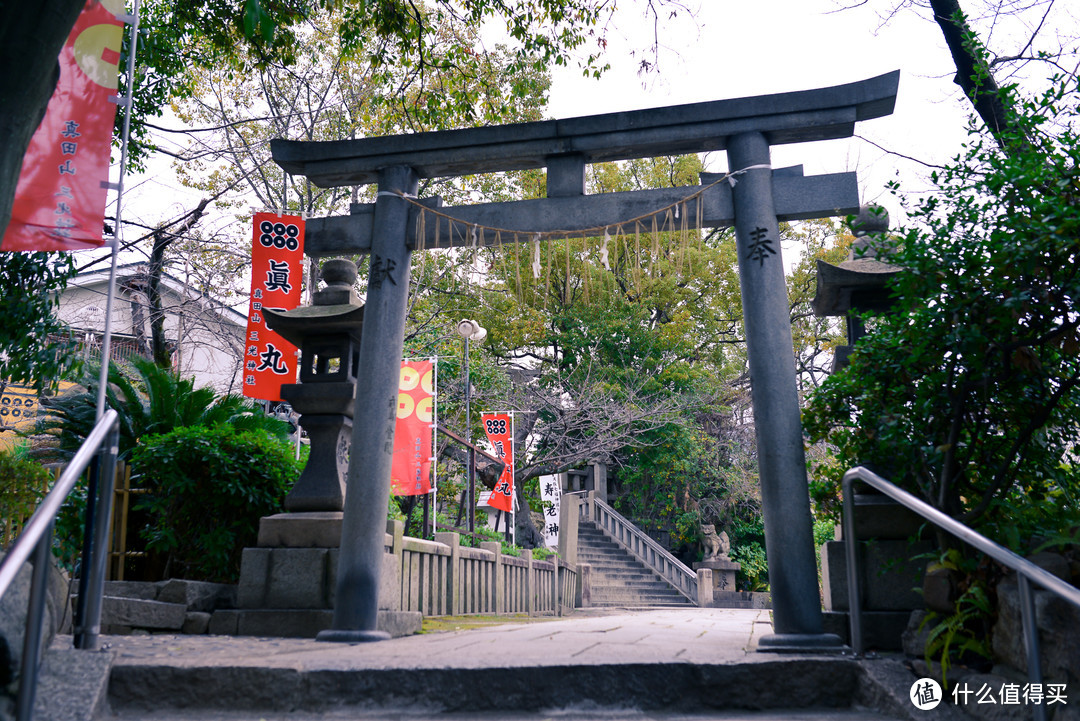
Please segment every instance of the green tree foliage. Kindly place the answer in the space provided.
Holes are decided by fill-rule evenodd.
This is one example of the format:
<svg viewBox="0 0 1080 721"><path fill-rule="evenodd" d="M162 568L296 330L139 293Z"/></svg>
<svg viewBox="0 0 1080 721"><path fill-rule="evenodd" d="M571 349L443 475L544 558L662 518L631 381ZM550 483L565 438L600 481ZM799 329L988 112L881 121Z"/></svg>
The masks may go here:
<svg viewBox="0 0 1080 721"><path fill-rule="evenodd" d="M869 464L936 507L1020 551L1033 541L1063 531L1080 520L1080 480L1074 456L1080 425L1080 317L1080 215L1076 212L1080 182L1080 143L1076 133L1077 88L1075 78L1029 101L1006 89L1002 101L1013 110L1011 124L992 135L972 131L966 151L934 178L939 191L918 203L911 214L920 224L886 248L902 271L894 285L895 309L871 322L871 334L857 345L850 366L830 379L812 399L804 420L811 439L827 439L836 449L831 459L816 468L816 496L824 505L835 504L839 476L855 463Z"/></svg>
<svg viewBox="0 0 1080 721"><path fill-rule="evenodd" d="M8 382L29 384L39 391L50 388L73 367L75 358L71 352L73 344L65 327L54 315L59 296L74 273L75 267L69 254L36 252L32 253L0 252L0 325L0 386Z"/></svg>
<svg viewBox="0 0 1080 721"><path fill-rule="evenodd" d="M375 187L322 189L284 173L270 158L270 140L281 137L315 142L467 126L478 119L445 100L447 96L465 95L477 98L477 106L489 106L485 98L492 93L500 96L481 120L501 123L540 119L548 88L547 74L528 68L514 68L514 54L503 47L477 51L480 75L474 76L441 67L429 69L425 87L407 85L408 68L396 65L379 66L347 47L339 34L344 20L341 12L323 12L314 17L294 45L289 63L274 59L241 74L226 66L191 69L192 95L173 101L175 114L186 127L175 167L181 182L214 198L218 209L235 209L239 221L233 229L247 228L253 201L259 206L321 216L347 214L349 203L373 198ZM217 295L232 287L248 262L250 234L246 229L228 240L191 234L172 240L166 262L194 263L196 275L214 284ZM490 199L518 194L516 174L425 181L422 193L437 193L452 204L477 195ZM476 29L446 21L431 52L444 53L459 44L479 43ZM417 109L431 105L432 110L418 115Z"/></svg>
<svg viewBox="0 0 1080 721"><path fill-rule="evenodd" d="M414 316L441 320L475 317L490 331L486 343L471 347L474 407L518 410L518 488L527 490L529 479L599 460L611 464L609 480L622 513L691 556L696 554L701 522L715 523L750 552L762 544L754 442L750 417L737 263L732 232L653 233L648 219L603 237L544 240L540 245L540 273L534 273L536 247L532 242L496 244L490 249L418 254L414 262L431 286L413 299L416 309L428 303L439 312ZM823 223L783 229L786 241L810 246L791 281L793 312L801 329L797 340L811 349L799 352L807 367L816 365L838 336L837 330L805 312L814 291L812 269L817 258L835 259L847 250L834 225ZM697 185L702 163L697 156L590 165L587 179L590 193ZM450 356L440 363L440 417L449 425L461 424L460 342L455 336L440 354ZM413 354L437 344L438 325L430 321L414 324ZM521 186L543 195L543 175L524 175ZM743 586L764 584L763 566L753 576ZM539 510L538 500L521 498ZM477 425L472 437L483 437Z"/></svg>
<svg viewBox="0 0 1080 721"><path fill-rule="evenodd" d="M511 47L505 68L511 77L546 70L553 65L565 65L579 57L584 71L598 75L604 68L599 58L604 45L602 20L610 15L614 7L602 0L463 0L431 0L425 3L319 0L279 3L256 0L233 0L208 4L171 0L148 0L144 3L139 55L146 70L137 80L135 97L141 98L133 116L136 120L159 114L171 100L198 94L189 68L220 69L237 76L252 75L273 64L288 67L303 63L303 47L322 16L332 12L336 17L334 35L327 43L341 49L351 63L368 68L369 80L387 93L417 99L410 111L419 123L435 124L448 114L462 116L474 123L501 116L528 91L527 86L503 85L490 74L490 59L476 33L486 22L505 27ZM662 0L652 12L659 12L662 5L679 10L677 2ZM135 123L136 137L147 138L142 123Z"/></svg>
<svg viewBox="0 0 1080 721"><path fill-rule="evenodd" d="M109 374L109 386L106 391L106 406L118 411L120 427L119 453L121 458L127 457L142 437L167 432L179 427L225 425L244 430L262 430L283 439L288 434L288 425L283 421L267 415L251 400L232 394L218 397L211 387L194 388L194 378L184 378L143 358L134 358L129 367L111 363ZM42 401L42 406L47 415L38 422L36 432L58 435L60 451L67 453L76 451L95 424L98 375L96 370L89 369L84 380L87 390Z"/></svg>
<svg viewBox="0 0 1080 721"><path fill-rule="evenodd" d="M145 514L146 523L138 532L148 551L161 557L152 567L161 566L161 578L175 577L220 582L235 582L239 577L242 549L256 544L260 517L283 511L284 497L300 475L301 464L294 460L292 445L258 431L243 431L227 425L179 427L166 433L144 437L131 455L137 482L148 493L137 502L135 510Z"/></svg>
<svg viewBox="0 0 1080 721"><path fill-rule="evenodd" d="M0 485L0 548L4 548L13 541L16 533L29 518L50 489L53 479L52 474L38 463L25 457L25 453L21 453L14 450L0 450L0 477L3 481Z"/></svg>

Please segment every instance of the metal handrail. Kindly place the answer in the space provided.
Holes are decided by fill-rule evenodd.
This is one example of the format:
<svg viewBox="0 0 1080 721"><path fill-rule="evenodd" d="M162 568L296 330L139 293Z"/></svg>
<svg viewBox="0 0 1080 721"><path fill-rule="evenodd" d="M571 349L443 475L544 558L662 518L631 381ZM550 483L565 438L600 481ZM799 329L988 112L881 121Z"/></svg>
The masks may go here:
<svg viewBox="0 0 1080 721"><path fill-rule="evenodd" d="M855 532L853 485L858 481L869 485L925 518L935 525L1017 573L1029 679L1032 684L1042 684L1041 664L1034 601L1031 586L1032 582L1080 608L1080 590L1011 551L996 543L860 465L846 472L842 481L843 503L843 533L846 543L850 623L852 647L857 655L863 652L861 613L861 577L858 571L858 556ZM1035 721L1046 721L1046 706L1034 705Z"/></svg>
<svg viewBox="0 0 1080 721"><path fill-rule="evenodd" d="M48 576L55 518L84 471L102 448L100 475L106 480L100 492L101 501L95 504L91 493L87 511L82 577L88 579L80 596L77 647L96 650L100 622L101 600L107 551L105 546L109 508L113 491L118 439L118 413L110 408L99 419L52 489L26 524L21 533L0 563L0 598L6 592L27 560L33 555L34 559L16 711L17 721L28 721L32 719L41 655L41 635L46 603Z"/></svg>
<svg viewBox="0 0 1080 721"><path fill-rule="evenodd" d="M696 593L697 585L697 574L676 558L659 543L599 498L591 495L591 500L598 510L617 521L627 532L657 555L664 559L666 566L675 570L674 574L670 573L664 568L659 568L647 558L638 553L614 534L613 539L666 580L677 590L693 602L697 603ZM593 519L602 530L606 530L596 513Z"/></svg>

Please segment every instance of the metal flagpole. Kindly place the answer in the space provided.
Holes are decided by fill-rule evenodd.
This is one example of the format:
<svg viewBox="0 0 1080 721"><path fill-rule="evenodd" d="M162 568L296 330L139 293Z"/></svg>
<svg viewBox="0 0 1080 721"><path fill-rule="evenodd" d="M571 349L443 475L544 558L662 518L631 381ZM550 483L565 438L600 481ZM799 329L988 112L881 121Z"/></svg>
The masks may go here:
<svg viewBox="0 0 1080 721"><path fill-rule="evenodd" d="M431 427L432 438L431 461L430 471L431 475L431 521L433 534L437 529L437 494L438 428L438 355L431 357L432 367L432 381L433 411Z"/></svg>
<svg viewBox="0 0 1080 721"><path fill-rule="evenodd" d="M140 0L135 0L132 15L118 18L131 25L130 44L126 70L127 84L127 93L124 97L116 96L116 103L125 107L122 135L120 168L118 182L115 184L108 182L109 187L117 191L115 224L111 252L111 263L106 302L105 319L101 352L101 365L96 410L96 419L100 419L105 411L106 388L108 381L108 370L111 357L111 343L112 311L114 302L119 248L122 242L122 219L124 184L128 152L135 62L138 35Z"/></svg>
<svg viewBox="0 0 1080 721"><path fill-rule="evenodd" d="M511 463L511 511L510 515L511 535L511 541L512 545L516 546L516 517L517 495L515 486L516 484L516 468L517 462L515 445L514 422L514 411L509 411L510 423L510 441Z"/></svg>
<svg viewBox="0 0 1080 721"><path fill-rule="evenodd" d="M108 529L115 478L115 449L103 446L99 451L99 462L89 465L82 558L79 581L79 597L75 613L74 644L79 649L97 649L100 623L100 609L105 571ZM133 14L116 17L131 26L130 43L126 73L128 90L124 97L114 96L115 102L126 107L122 132L121 157L118 182L114 184L106 180L106 185L117 191L116 214L112 243L110 271L107 293L96 410L96 421L104 415L111 350L112 311L115 296L118 252L122 241L122 204L130 128L135 58L137 46L140 0L134 0ZM95 559L94 568L87 568L86 563L91 558ZM113 445L116 437L115 433L109 435L114 441L106 443ZM109 477L102 478L102 471Z"/></svg>

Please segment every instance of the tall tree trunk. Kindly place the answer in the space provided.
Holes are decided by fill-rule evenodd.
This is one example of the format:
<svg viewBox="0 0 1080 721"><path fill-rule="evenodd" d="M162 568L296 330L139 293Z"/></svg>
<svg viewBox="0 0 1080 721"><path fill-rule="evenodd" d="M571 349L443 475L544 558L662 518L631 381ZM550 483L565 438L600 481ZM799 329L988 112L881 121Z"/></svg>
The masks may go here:
<svg viewBox="0 0 1080 721"><path fill-rule="evenodd" d="M161 368L172 369L172 357L165 334L164 325L165 317L160 290L161 277L164 271L164 257L167 250L177 237L190 230L197 223L204 213L210 199L205 197L196 208L178 221L157 229L153 234L153 243L149 263L147 287L151 330L151 351L153 362Z"/></svg>
<svg viewBox="0 0 1080 721"><path fill-rule="evenodd" d="M0 138L4 139L0 147L0 235L6 229L10 219L14 196L26 149L44 114L59 77L58 55L84 5L84 0L13 0L4 4L0 17Z"/></svg>
<svg viewBox="0 0 1080 721"><path fill-rule="evenodd" d="M942 32L957 70L954 81L962 90L987 128L995 137L1000 147L1008 153L1011 149L1001 133L1012 125L1012 114L1003 101L1000 88L992 74L985 49L968 24L957 0L929 0L935 20Z"/></svg>

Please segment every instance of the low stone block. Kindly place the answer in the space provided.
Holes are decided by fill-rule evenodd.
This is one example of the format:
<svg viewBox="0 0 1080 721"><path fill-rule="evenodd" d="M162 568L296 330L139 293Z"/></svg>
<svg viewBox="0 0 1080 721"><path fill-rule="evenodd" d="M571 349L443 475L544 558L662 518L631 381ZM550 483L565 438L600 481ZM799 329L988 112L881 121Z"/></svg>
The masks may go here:
<svg viewBox="0 0 1080 721"><path fill-rule="evenodd" d="M22 663L22 652L25 634L27 606L30 594L32 567L28 564L24 564L23 568L19 570L7 591L0 599L0 690L18 677ZM51 635L47 640L51 642Z"/></svg>
<svg viewBox="0 0 1080 721"><path fill-rule="evenodd" d="M1080 609L1049 591L1034 590L1034 599L1043 675L1048 678L1061 680L1080 678ZM1026 656L1020 612L1018 584L1014 575L1000 582L997 587L998 609L998 619L993 629L992 649L996 659L1017 669L1026 670Z"/></svg>
<svg viewBox="0 0 1080 721"><path fill-rule="evenodd" d="M244 612L240 610L216 610L211 616L209 623L208 632L212 635L238 635L238 626L240 614Z"/></svg>
<svg viewBox="0 0 1080 721"><path fill-rule="evenodd" d="M861 539L904 540L917 536L928 522L920 516L887 496L867 493L856 493L854 497L855 509L855 527L856 537Z"/></svg>
<svg viewBox="0 0 1080 721"><path fill-rule="evenodd" d="M158 595L165 582L123 581L104 581L104 595L108 596L147 600L158 600Z"/></svg>
<svg viewBox="0 0 1080 721"><path fill-rule="evenodd" d="M332 609L328 567L329 555L328 549L314 548L271 548L269 576L263 607L281 609Z"/></svg>
<svg viewBox="0 0 1080 721"><path fill-rule="evenodd" d="M259 609L255 610L243 610L238 616L237 636L260 636L302 638L314 638L319 632L332 626L333 618L333 610L297 609Z"/></svg>
<svg viewBox="0 0 1080 721"><path fill-rule="evenodd" d="M905 611L868 611L862 613L862 633L864 647L869 650L888 651L902 651L905 631L911 612ZM850 620L848 612L823 611L824 632L838 635L844 643L851 644Z"/></svg>
<svg viewBox="0 0 1080 721"><path fill-rule="evenodd" d="M241 565L241 571L237 595L237 607L242 608L260 608L265 606L269 577L272 549L266 548L244 548L242 552Z"/></svg>
<svg viewBox="0 0 1080 721"><path fill-rule="evenodd" d="M394 638L412 635L420 632L422 623L422 614L417 611L381 610L378 613L377 628L386 632Z"/></svg>
<svg viewBox="0 0 1080 721"><path fill-rule="evenodd" d="M34 707L34 718L52 721L93 721L109 717L107 699L108 683L113 657L113 652L91 652L70 648L51 648L43 657Z"/></svg>
<svg viewBox="0 0 1080 721"><path fill-rule="evenodd" d="M333 610L283 609L260 609L258 610L241 610L233 612L218 612L214 614L215 619L221 613L235 613L237 628L235 635L304 638L313 638L321 631L331 628L333 623ZM393 637L399 637L420 632L422 616L419 612L378 611L377 629L388 633ZM223 626L226 619L222 619Z"/></svg>
<svg viewBox="0 0 1080 721"><path fill-rule="evenodd" d="M862 553L863 610L894 611L918 609L924 607L923 598L917 589L921 588L926 561L925 556L932 548L930 542L886 541L873 540L860 542ZM844 541L828 541L821 548L824 606L826 610L848 611L848 596L846 547Z"/></svg>
<svg viewBox="0 0 1080 721"><path fill-rule="evenodd" d="M934 624L926 621L928 612L924 610L916 610L911 612L906 626L902 635L902 649L906 655L913 657L924 657L926 643Z"/></svg>
<svg viewBox="0 0 1080 721"><path fill-rule="evenodd" d="M102 602L102 624L128 626L134 628L164 630L181 630L188 609L183 605L136 599L105 596Z"/></svg>
<svg viewBox="0 0 1080 721"><path fill-rule="evenodd" d="M192 635L202 635L208 632L212 614L207 612L191 611L186 614L184 622L181 628L181 633Z"/></svg>
<svg viewBox="0 0 1080 721"><path fill-rule="evenodd" d="M281 547L298 548L336 548L340 546L343 512L303 512L278 514L260 519L257 546L275 548Z"/></svg>
<svg viewBox="0 0 1080 721"><path fill-rule="evenodd" d="M156 600L169 603L176 603L185 605L189 611L210 612L219 608L234 608L237 600L237 587L233 585L176 579L171 579L163 583Z"/></svg>

